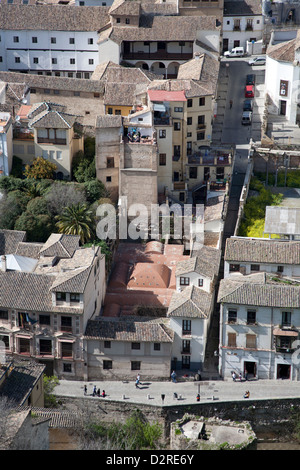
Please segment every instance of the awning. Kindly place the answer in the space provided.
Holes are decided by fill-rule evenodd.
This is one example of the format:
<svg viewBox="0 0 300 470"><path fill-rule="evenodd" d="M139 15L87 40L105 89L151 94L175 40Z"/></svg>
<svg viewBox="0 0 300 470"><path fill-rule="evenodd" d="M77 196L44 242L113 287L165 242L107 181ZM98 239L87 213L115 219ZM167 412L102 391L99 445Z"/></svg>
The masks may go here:
<svg viewBox="0 0 300 470"><path fill-rule="evenodd" d="M278 328L273 330L273 335L278 336L285 336L298 337L299 332L297 331L287 330L283 330Z"/></svg>
<svg viewBox="0 0 300 470"><path fill-rule="evenodd" d="M156 111L162 112L166 112L166 108L165 105L161 104L154 104L153 106L153 110Z"/></svg>

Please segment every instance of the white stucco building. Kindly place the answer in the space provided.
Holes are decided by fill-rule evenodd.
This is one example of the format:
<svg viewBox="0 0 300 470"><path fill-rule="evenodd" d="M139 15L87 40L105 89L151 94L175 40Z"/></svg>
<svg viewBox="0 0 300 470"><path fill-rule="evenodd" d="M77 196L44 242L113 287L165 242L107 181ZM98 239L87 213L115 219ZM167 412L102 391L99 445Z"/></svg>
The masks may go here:
<svg viewBox="0 0 300 470"><path fill-rule="evenodd" d="M109 7L80 7L61 5L18 5L0 4L0 70L36 73L49 75L64 76L72 78L89 78L99 62L97 41L98 37L97 30L109 20L108 13Z"/></svg>
<svg viewBox="0 0 300 470"><path fill-rule="evenodd" d="M176 291L173 295L171 301L168 311L168 316L170 319L170 327L174 332L174 341L172 351L172 367L179 369L203 370L208 332L212 317L214 305L214 290L216 279L219 269L221 251L216 249L205 246L202 246L195 257L177 263L175 277L176 275Z"/></svg>
<svg viewBox="0 0 300 470"><path fill-rule="evenodd" d="M286 117L291 123L295 123L299 121L299 98L300 62L300 35L299 30L285 30L281 31L273 31L267 52L266 61L265 90L269 98L268 109L269 114L281 115Z"/></svg>
<svg viewBox="0 0 300 470"><path fill-rule="evenodd" d="M262 40L264 25L264 18L262 10L261 0L247 0L229 1L225 0L224 5L223 28L223 52L230 50L235 47L243 47L250 54L255 53L257 46L252 44Z"/></svg>
<svg viewBox="0 0 300 470"><path fill-rule="evenodd" d="M232 275L221 281L218 296L218 302L220 302L220 332L219 355L219 373L225 379L230 377L233 370L237 375L241 373L243 377L250 379L281 379L300 380L298 361L293 361L297 348L295 341L299 338L300 324L299 291L299 285L297 281L286 283L279 279L274 282L274 276L262 273L245 276L238 274Z"/></svg>

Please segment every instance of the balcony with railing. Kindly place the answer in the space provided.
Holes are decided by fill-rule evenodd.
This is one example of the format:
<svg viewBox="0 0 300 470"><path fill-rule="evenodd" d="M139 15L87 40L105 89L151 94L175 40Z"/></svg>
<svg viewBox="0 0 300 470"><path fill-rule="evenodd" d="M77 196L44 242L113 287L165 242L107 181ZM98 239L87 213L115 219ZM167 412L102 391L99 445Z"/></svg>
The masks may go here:
<svg viewBox="0 0 300 470"><path fill-rule="evenodd" d="M13 139L16 140L29 140L33 141L34 139L34 133L28 129L24 128L19 128L21 129L14 129L13 132Z"/></svg>
<svg viewBox="0 0 300 470"><path fill-rule="evenodd" d="M188 156L188 164L191 165L217 166L226 166L231 165L231 158L230 154L224 155L203 154L203 152L194 152L193 154Z"/></svg>
<svg viewBox="0 0 300 470"><path fill-rule="evenodd" d="M67 145L67 139L63 138L55 138L41 137L37 137L37 143L44 144L64 145Z"/></svg>

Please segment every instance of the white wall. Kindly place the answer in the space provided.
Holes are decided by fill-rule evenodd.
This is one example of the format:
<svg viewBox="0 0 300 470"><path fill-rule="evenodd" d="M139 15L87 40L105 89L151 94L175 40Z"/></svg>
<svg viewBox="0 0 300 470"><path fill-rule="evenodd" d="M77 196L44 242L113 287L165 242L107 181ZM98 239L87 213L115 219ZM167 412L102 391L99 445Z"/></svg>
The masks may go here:
<svg viewBox="0 0 300 470"><path fill-rule="evenodd" d="M41 31L0 30L1 39L0 48L0 55L2 55L2 61L0 64L0 70L22 70L45 71L69 71L73 72L82 71L93 72L99 61L98 47L97 43L98 37L97 32ZM37 37L37 43L32 42L33 37ZM51 38L56 38L56 43L51 43ZM74 38L74 44L70 44L69 39ZM20 63L15 62L16 57L20 57ZM57 64L52 64L52 59L57 59ZM75 59L75 64L70 64L70 59ZM14 37L18 37L19 41L14 43ZM38 58L38 64L34 63L34 58ZM93 64L89 64L89 60L93 60Z"/></svg>

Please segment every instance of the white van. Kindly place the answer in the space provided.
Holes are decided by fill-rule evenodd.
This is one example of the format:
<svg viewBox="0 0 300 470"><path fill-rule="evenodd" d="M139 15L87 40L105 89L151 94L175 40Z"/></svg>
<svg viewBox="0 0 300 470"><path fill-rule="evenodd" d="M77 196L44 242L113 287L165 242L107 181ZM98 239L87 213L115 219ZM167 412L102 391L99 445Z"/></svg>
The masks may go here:
<svg viewBox="0 0 300 470"><path fill-rule="evenodd" d="M235 47L230 51L226 51L224 54L225 57L243 57L245 55L244 48L242 47Z"/></svg>
<svg viewBox="0 0 300 470"><path fill-rule="evenodd" d="M244 111L242 114L241 124L244 125L251 125L252 119L252 112L250 111Z"/></svg>

